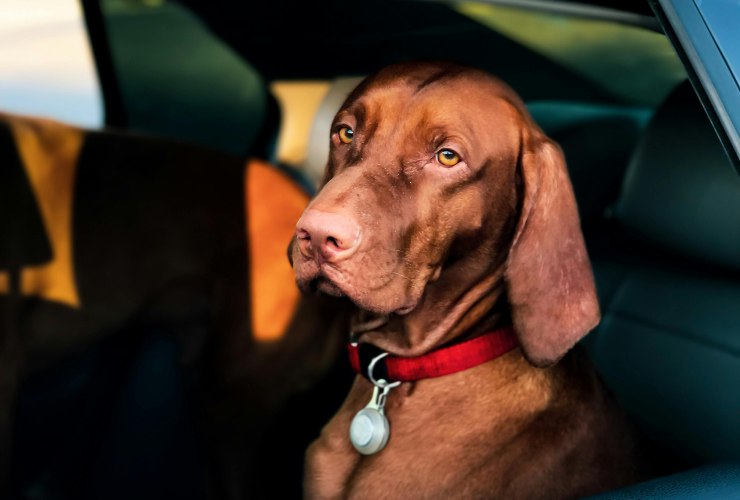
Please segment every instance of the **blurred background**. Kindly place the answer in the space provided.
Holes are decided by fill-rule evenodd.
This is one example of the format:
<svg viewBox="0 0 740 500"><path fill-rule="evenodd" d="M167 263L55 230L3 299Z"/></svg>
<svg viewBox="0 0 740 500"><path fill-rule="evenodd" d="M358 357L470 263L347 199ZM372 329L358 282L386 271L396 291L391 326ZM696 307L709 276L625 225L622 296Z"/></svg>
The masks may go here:
<svg viewBox="0 0 740 500"><path fill-rule="evenodd" d="M227 139L221 131L237 121L238 103L258 106L258 111L280 115L272 158L299 169L306 166L310 131L322 102L341 78L361 78L381 66L399 60L448 57L490 67L532 101L567 97L577 101L597 101L653 107L687 74L665 36L643 26L477 2L424 3L402 2L350 6L321 2L279 2L274 5L240 6L228 2L105 0L88 5L88 23L99 24L89 35L83 6L77 1L2 1L0 107L7 111L50 117L96 129L106 124L197 141L233 153L242 154L249 148L249 137ZM270 111L261 100L278 102ZM97 67L91 43L98 47ZM648 13L647 5L634 2ZM175 111L176 103L188 107ZM296 14L285 17L285 8Z"/></svg>
<svg viewBox="0 0 740 500"><path fill-rule="evenodd" d="M565 151L598 286L605 321L585 342L609 387L643 430L683 468L740 459L736 419L740 401L731 383L737 376L740 231L737 178L687 78L694 73L676 53L647 1L383 1L361 2L282 0L250 3L225 0L0 0L0 410L0 497L16 499L300 498L303 452L341 402L353 378L341 347L347 336L346 304L299 296L285 252L297 219L316 188L328 156L330 120L359 80L390 63L419 59L445 59L480 67L502 78L522 96L535 120Z"/></svg>

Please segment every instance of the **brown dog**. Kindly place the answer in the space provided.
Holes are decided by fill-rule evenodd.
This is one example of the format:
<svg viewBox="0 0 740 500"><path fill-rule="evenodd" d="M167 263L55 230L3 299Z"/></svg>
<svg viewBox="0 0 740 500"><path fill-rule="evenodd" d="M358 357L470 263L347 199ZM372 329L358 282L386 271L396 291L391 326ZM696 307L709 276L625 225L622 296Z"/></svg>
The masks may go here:
<svg viewBox="0 0 740 500"><path fill-rule="evenodd" d="M561 150L535 125L518 96L506 85L482 71L443 63L394 65L366 80L351 94L333 121L331 151L323 187L299 220L292 258L298 286L349 297L358 307L352 330L358 342L371 344L397 357L417 357L513 323L520 347L494 360L445 376L406 383L390 392L385 409L391 428L391 437L383 451L363 457L349 442L351 420L370 400L374 385L359 376L342 407L308 451L304 490L309 498L555 498L581 496L634 481L631 432L587 362L575 353L560 359L599 321L599 308L572 191Z"/></svg>

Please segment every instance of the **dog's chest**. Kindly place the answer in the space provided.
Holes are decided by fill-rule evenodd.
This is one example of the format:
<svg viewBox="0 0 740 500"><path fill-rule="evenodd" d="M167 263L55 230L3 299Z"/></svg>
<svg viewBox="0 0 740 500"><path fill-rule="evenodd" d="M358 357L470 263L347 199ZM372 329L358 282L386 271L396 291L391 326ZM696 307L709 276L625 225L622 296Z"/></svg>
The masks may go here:
<svg viewBox="0 0 740 500"><path fill-rule="evenodd" d="M481 436L474 440L464 432L457 433L442 429L430 429L425 419L418 419L416 426L390 413L392 435L387 447L376 455L362 456L353 449L348 438L349 427L345 420L330 423L320 439L312 445L307 458L306 498L474 498L477 491L495 491L504 481L506 469L497 466L502 456L494 450L502 450L502 442L491 436ZM468 431L473 432L469 425Z"/></svg>
<svg viewBox="0 0 740 500"><path fill-rule="evenodd" d="M364 458L353 448L349 438L350 421L372 395L372 386L364 379L357 380L344 404L309 450L305 482L307 498L443 498L538 497L545 491L553 491L553 497L568 497L575 493L594 492L612 482L621 483L613 471L630 467L621 458L628 456L623 449L630 440L595 383L574 379L572 371L562 366L546 370L532 370L513 354L496 362L416 387L410 394L390 394L387 410L391 428L390 440L384 450Z"/></svg>
<svg viewBox="0 0 740 500"><path fill-rule="evenodd" d="M380 497L407 498L458 496L463 492L474 493L471 488L495 491L495 484L502 484L506 468L498 464L514 461L506 458L505 444L514 438L522 423L517 409L508 409L489 394L476 394L476 384L450 380L441 389L420 387L411 394L390 394L387 410L391 431L390 439L385 449L374 455L362 456L352 447L349 437L350 421L367 402L373 390L365 380L358 380L343 407L326 427L307 455L307 467L305 480L306 496L310 498L361 498ZM482 478L471 483L471 475Z"/></svg>

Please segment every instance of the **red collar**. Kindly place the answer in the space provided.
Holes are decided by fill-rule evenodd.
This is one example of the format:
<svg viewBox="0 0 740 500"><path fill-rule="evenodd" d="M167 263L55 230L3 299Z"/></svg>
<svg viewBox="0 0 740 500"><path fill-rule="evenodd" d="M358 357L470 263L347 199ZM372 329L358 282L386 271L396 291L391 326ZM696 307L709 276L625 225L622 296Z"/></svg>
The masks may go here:
<svg viewBox="0 0 740 500"><path fill-rule="evenodd" d="M462 371L492 360L514 349L518 344L513 328L509 326L482 335L467 341L444 348L416 357L405 357L391 356L371 344L349 344L348 348L351 364L355 372L368 378L368 367L374 358L387 354L374 364L372 376L377 380L384 379L389 382L405 382L437 377Z"/></svg>

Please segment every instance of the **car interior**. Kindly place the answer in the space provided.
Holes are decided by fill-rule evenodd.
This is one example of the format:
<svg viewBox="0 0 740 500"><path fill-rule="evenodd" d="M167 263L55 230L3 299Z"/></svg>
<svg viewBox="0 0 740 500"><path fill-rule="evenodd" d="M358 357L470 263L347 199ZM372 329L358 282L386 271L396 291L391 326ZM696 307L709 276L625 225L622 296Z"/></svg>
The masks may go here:
<svg viewBox="0 0 740 500"><path fill-rule="evenodd" d="M740 391L740 178L728 158L686 72L645 2L626 2L623 10L646 25L477 2L287 2L250 5L220 0L82 0L82 4L105 101L106 121L103 130L86 130L40 119L0 114L0 300L4 329L35 332L23 341L43 346L41 361L25 370L13 415L10 499L227 498L214 482L198 419L204 411L192 394L207 376L189 362L200 349L222 353L280 339L290 323L302 320L286 250L294 224L319 181L328 150L329 123L345 97L362 78L389 63L418 59L444 59L481 67L502 78L521 95L537 124L564 149L603 310L601 324L582 341L604 382L666 463L663 476L598 498L660 498L673 496L725 498L740 491ZM249 466L263 485L246 497L300 498L304 450L341 403L354 376L341 349L320 377L295 389L261 431L238 445L252 447L260 459ZM215 323L251 324L252 339L207 340ZM79 335L86 340L60 358L50 338ZM253 386L268 386L274 380L250 380Z"/></svg>

